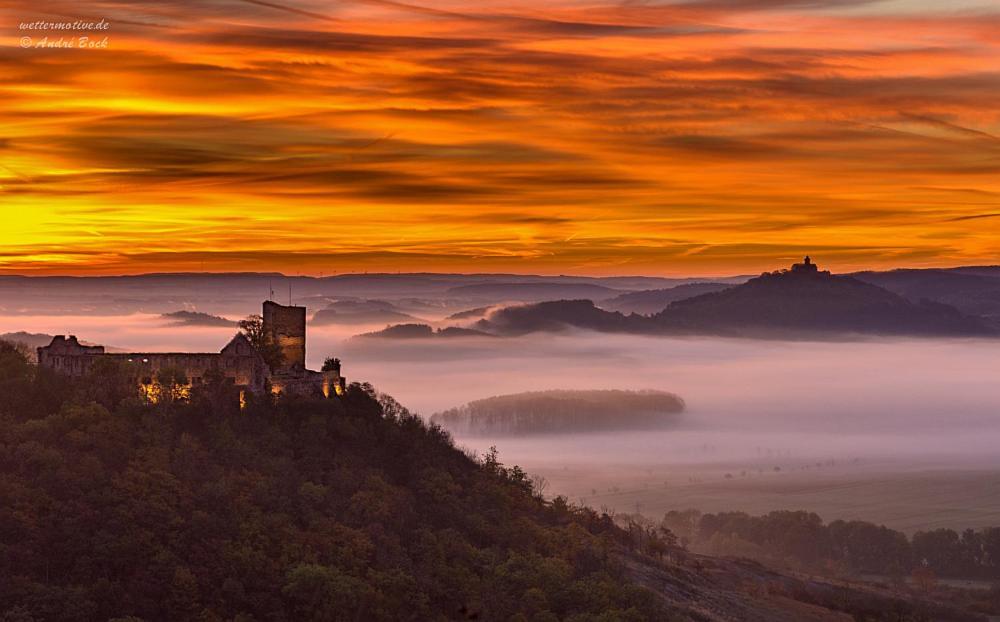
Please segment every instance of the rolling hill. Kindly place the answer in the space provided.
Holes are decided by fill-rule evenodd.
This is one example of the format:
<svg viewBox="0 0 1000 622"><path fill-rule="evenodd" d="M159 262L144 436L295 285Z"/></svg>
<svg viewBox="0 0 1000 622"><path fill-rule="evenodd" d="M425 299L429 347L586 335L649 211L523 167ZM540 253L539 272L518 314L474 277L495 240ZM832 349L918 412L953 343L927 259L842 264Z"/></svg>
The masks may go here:
<svg viewBox="0 0 1000 622"><path fill-rule="evenodd" d="M311 319L311 323L319 325L342 324L377 324L419 321L419 319L403 311L388 301L376 300L359 300L350 299L331 302L328 306L316 312Z"/></svg>
<svg viewBox="0 0 1000 622"><path fill-rule="evenodd" d="M995 323L1000 322L1000 270L985 268L960 268L943 270L923 269L902 269L883 272L862 272L851 275L859 280L887 289L914 302L928 300L950 305L967 314L989 318Z"/></svg>
<svg viewBox="0 0 1000 622"><path fill-rule="evenodd" d="M502 283L486 283L460 286L449 289L446 293L452 297L466 300L488 302L517 301L528 302L570 298L584 298L598 300L612 298L620 294L621 290L590 283L572 283L550 282L526 283Z"/></svg>
<svg viewBox="0 0 1000 622"><path fill-rule="evenodd" d="M400 340L437 338L474 337L494 337L494 335L477 330L459 327L448 327L435 329L429 325L418 323L409 323L391 325L381 330L358 335L354 338L367 339L375 338L379 339Z"/></svg>
<svg viewBox="0 0 1000 622"><path fill-rule="evenodd" d="M161 315L162 319L169 321L172 326L190 326L213 327L237 327L237 322L224 317L195 311L181 310L176 312L165 313Z"/></svg>
<svg viewBox="0 0 1000 622"><path fill-rule="evenodd" d="M665 289L646 290L626 293L599 303L600 308L610 311L648 315L661 311L673 302L703 294L722 290L733 286L733 284L706 282L685 284Z"/></svg>
<svg viewBox="0 0 1000 622"><path fill-rule="evenodd" d="M929 301L913 302L888 290L849 276L834 275L827 272L802 268L806 264L798 264L789 270L766 273L742 285L717 292L677 301L651 318L660 330L671 332L703 332L744 335L749 334L763 335L786 333L850 333L896 335L973 336L995 335L995 331L982 320L962 313L953 307Z"/></svg>
<svg viewBox="0 0 1000 622"><path fill-rule="evenodd" d="M588 300L566 300L507 307L495 312L475 325L478 329L504 335L515 335L543 331L551 332L575 328L599 331L645 334L705 334L773 338L846 335L971 336L995 336L999 333L987 320L964 314L952 306L927 300L914 302L898 294L850 276L835 275L817 270L813 264L804 263L787 270L765 273L742 284L714 292L677 300L658 313L649 317L602 310Z"/></svg>

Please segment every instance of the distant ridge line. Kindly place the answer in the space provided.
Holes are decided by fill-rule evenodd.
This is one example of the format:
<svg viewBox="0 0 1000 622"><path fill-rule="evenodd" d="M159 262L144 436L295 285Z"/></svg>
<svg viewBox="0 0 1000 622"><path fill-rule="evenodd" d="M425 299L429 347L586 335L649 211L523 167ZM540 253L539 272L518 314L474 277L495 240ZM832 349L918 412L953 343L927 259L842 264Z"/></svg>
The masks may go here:
<svg viewBox="0 0 1000 622"><path fill-rule="evenodd" d="M0 274L0 279L29 279L33 280L78 279L176 278L181 277L245 277L276 278L323 281L351 278L411 278L415 277L464 278L476 277L493 278L574 279L603 280L626 279L699 280L714 279L751 279L760 274L706 275L653 275L643 274L591 275L489 272L349 272L338 274L318 276L310 275L290 275L276 271L257 272L253 271L217 272L184 271L180 272L147 272L131 274L94 274L66 275ZM877 273L887 273L903 271L946 272L977 270L1000 270L1000 264L984 264L980 265L963 265L944 267L899 267L884 269L869 269L834 273L844 276Z"/></svg>

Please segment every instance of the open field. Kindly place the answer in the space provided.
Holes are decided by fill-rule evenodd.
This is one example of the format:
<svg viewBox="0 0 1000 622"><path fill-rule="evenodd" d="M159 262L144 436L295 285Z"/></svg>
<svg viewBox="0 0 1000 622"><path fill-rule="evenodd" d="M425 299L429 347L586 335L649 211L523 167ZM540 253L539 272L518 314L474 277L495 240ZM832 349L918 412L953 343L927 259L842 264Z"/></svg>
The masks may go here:
<svg viewBox="0 0 1000 622"><path fill-rule="evenodd" d="M666 511L695 508L705 512L740 510L753 514L762 514L774 510L812 510L828 521L839 519L860 519L883 524L906 533L943 527L959 529L1000 525L1000 470L970 470L923 465L871 464L864 462L817 466L783 461L785 467L779 472L761 462L759 467L691 466L607 466L560 465L522 461L523 467L548 479L547 495L561 494L594 507L606 507L621 512L640 512L652 518L660 518ZM518 462L515 455L508 453L509 462Z"/></svg>

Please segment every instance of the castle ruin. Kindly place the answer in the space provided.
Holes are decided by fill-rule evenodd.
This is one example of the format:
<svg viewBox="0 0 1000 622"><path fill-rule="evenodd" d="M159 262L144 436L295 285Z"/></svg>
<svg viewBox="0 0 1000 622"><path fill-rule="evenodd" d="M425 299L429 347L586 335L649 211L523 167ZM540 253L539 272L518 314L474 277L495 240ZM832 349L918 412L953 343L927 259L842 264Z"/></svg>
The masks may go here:
<svg viewBox="0 0 1000 622"><path fill-rule="evenodd" d="M187 380L187 390L204 385L213 375L238 388L242 397L246 392L261 395L269 392L274 395L330 396L343 393L347 381L340 374L340 362L335 359L331 369L320 371L305 369L306 328L306 307L286 306L266 300L263 304L263 338L278 346L282 356L279 362L268 365L258 350L243 333L238 333L217 353L144 352L130 353L107 353L103 346L87 346L80 344L76 336L55 336L49 345L37 348L39 366L70 377L79 378L85 376L97 360L112 360L126 365L143 395L152 395L150 390L161 371L176 370Z"/></svg>

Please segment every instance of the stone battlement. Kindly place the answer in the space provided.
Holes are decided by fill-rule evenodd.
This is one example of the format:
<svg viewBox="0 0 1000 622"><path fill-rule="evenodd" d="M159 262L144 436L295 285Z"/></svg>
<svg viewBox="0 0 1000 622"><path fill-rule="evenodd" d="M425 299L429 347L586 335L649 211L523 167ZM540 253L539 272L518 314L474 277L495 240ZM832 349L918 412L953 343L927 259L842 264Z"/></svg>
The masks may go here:
<svg viewBox="0 0 1000 622"><path fill-rule="evenodd" d="M321 372L305 369L306 307L280 305L268 300L263 305L263 336L271 343L278 344L284 359L276 368L270 368L258 350L243 333L237 333L218 353L106 353L103 346L84 346L73 336L55 336L50 344L37 349L39 366L70 377L84 377L97 360L111 360L128 366L140 389L151 386L162 370L180 371L187 380L189 389L203 384L207 378L222 376L242 392L326 396L341 394L347 382L340 374L339 363L333 370Z"/></svg>
<svg viewBox="0 0 1000 622"><path fill-rule="evenodd" d="M286 306L270 301L264 301L262 313L264 332L269 339L280 348L284 360L281 370L300 370L305 369L306 323L306 308L301 306Z"/></svg>

